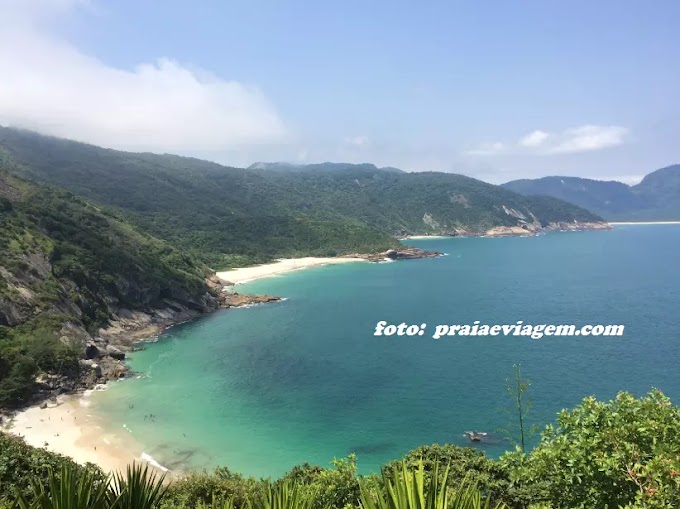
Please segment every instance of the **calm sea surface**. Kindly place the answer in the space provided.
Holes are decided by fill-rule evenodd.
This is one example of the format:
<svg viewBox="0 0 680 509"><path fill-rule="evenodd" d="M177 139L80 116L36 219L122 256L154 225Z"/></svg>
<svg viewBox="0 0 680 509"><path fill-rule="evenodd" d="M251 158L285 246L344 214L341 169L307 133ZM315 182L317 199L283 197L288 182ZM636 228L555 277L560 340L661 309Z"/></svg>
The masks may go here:
<svg viewBox="0 0 680 509"><path fill-rule="evenodd" d="M329 467L331 459L356 452L360 471L369 472L423 443L471 444L462 434L466 429L493 432L508 425L511 403L505 391L505 380L512 375L513 363L519 363L532 384L530 391L534 404L531 421L542 424L552 422L558 410L576 405L587 394L609 399L622 389L641 395L656 386L680 403L680 225L618 226L613 231L556 233L526 238L481 238L410 241L414 245L448 253L442 258L379 264L358 263L305 270L244 285L238 291L284 296L284 302L241 309L225 310L198 321L174 327L145 350L132 355L130 365L141 377L113 384L111 389L92 398L93 408L106 415L114 427L127 426L159 463L203 468L223 465L246 474L274 477L305 461ZM523 337L430 338L436 324L472 323L475 319L485 323L624 324L624 337L557 337L534 340ZM374 337L375 323L381 320L429 325L423 337ZM513 445L500 437L497 443L479 445L492 457Z"/></svg>

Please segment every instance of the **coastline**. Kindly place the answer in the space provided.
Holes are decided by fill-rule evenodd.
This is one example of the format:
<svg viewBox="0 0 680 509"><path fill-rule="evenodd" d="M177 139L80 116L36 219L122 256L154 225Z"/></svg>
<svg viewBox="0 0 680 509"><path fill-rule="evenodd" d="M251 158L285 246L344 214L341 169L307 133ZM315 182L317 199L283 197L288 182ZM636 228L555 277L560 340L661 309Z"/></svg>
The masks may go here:
<svg viewBox="0 0 680 509"><path fill-rule="evenodd" d="M327 257L306 257L302 258L279 259L275 262L261 265L233 269L225 271L216 272L217 277L226 283L237 285L263 278L276 276L294 271L308 268L334 264L357 262L367 262L367 259L358 257L339 257L335 258Z"/></svg>
<svg viewBox="0 0 680 509"><path fill-rule="evenodd" d="M445 232L437 234L413 235L409 235L399 238L403 241L414 240L457 238L490 237L521 237L534 236L545 232L566 231L577 231L608 230L618 223L598 222L555 222L542 226L536 222L532 223L528 223L525 221L514 226L497 226L484 230L467 230L460 228L455 229L450 232Z"/></svg>
<svg viewBox="0 0 680 509"><path fill-rule="evenodd" d="M621 225L665 225L680 224L680 221L642 221L636 222L633 221L629 222L609 222L609 224L614 226Z"/></svg>
<svg viewBox="0 0 680 509"><path fill-rule="evenodd" d="M44 407L38 404L16 412L1 430L9 434L23 438L27 444L69 457L80 464L93 463L106 472L123 471L134 461L145 461L155 468L160 467L151 458L145 455L142 446L129 436L122 432L115 433L105 425L104 419L88 409L88 398L93 391L87 391L80 394L62 395Z"/></svg>
<svg viewBox="0 0 680 509"><path fill-rule="evenodd" d="M443 239L450 238L453 236L439 235L411 235L400 238L400 240L414 240L435 239Z"/></svg>
<svg viewBox="0 0 680 509"><path fill-rule="evenodd" d="M49 402L30 406L13 414L1 430L10 434L22 437L28 444L70 457L79 463L94 463L107 472L123 470L134 461L142 461L162 471L168 471L144 452L143 446L123 430L115 431L106 426L103 417L88 409L88 398L97 391L91 390L62 395ZM281 299L266 296L252 297L227 291L226 286L236 285L263 278L276 276L303 269L334 264L358 262L373 262L387 259L407 259L440 256L441 253L429 252L414 248L407 247L398 251L392 250L374 255L330 258L312 257L293 259L280 259L273 263L218 272L214 275L220 280L213 282L230 301L223 307L235 307L255 302L267 302ZM124 361L126 352L132 351L136 344L159 334L173 325L209 314L185 309L176 310L172 308L148 314L143 312L126 310L106 328L99 331L100 337L116 345L112 352L103 355L116 354L119 377L124 379L127 371ZM454 236L422 236L424 238L450 238ZM502 236L513 236L514 231L503 231ZM95 369L97 365L93 360L89 366ZM421 236L409 237L415 239Z"/></svg>
<svg viewBox="0 0 680 509"><path fill-rule="evenodd" d="M10 415L0 427L0 431L22 438L27 444L69 457L80 464L94 463L107 473L124 470L135 461L147 463L161 473L176 474L180 471L170 471L158 463L144 451L143 445L123 430L115 431L108 426L103 417L90 409L89 398L99 391L91 389L85 391L60 395L53 399L26 407ZM156 336L175 324L199 318L205 314L185 311L170 315L162 313L157 316L139 312L131 312L115 321L106 329L99 330L100 335L116 342L117 347L129 351L134 345ZM298 270L332 264L370 261L364 258L354 257L331 258L307 257L298 259L283 259L270 264L242 268L216 273L221 286L229 286L225 283L240 284L257 279L279 275ZM223 307L238 307L253 303L280 300L276 297L243 295L233 292L225 292ZM128 370L121 358L120 365L120 375L123 380Z"/></svg>

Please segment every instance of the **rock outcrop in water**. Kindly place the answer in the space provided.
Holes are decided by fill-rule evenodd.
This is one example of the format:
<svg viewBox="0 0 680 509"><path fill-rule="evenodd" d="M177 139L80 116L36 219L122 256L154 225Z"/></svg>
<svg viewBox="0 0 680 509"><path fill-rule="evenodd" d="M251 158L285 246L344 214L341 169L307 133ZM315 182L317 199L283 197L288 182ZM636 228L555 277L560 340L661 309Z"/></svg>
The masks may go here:
<svg viewBox="0 0 680 509"><path fill-rule="evenodd" d="M412 259L431 258L441 256L442 253L434 251L429 251L414 247L405 247L402 249L391 249L382 253L367 255L357 255L370 261L379 262L387 259L392 260L403 260Z"/></svg>

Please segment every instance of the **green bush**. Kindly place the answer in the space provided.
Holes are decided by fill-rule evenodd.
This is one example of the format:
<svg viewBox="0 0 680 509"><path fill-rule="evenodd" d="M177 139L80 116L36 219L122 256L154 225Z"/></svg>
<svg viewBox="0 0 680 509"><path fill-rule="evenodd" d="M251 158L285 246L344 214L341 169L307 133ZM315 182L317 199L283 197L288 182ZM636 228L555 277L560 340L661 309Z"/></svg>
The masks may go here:
<svg viewBox="0 0 680 509"><path fill-rule="evenodd" d="M93 465L81 466L69 458L28 445L21 439L0 432L0 501L12 500L18 492L30 499L36 485L49 489L49 472L54 471L58 480L63 466L73 470L77 476L84 476L89 471L99 479L103 479L104 475L99 468Z"/></svg>
<svg viewBox="0 0 680 509"><path fill-rule="evenodd" d="M243 507L249 499L261 499L264 493L264 488L262 482L251 478L246 478L242 475L233 473L227 468L223 467L214 470L211 474L195 472L173 482L170 486L163 503L164 507L177 507L193 509L199 505L211 505L215 500L222 501L231 499L237 508Z"/></svg>
<svg viewBox="0 0 680 509"><path fill-rule="evenodd" d="M429 482L437 465L448 465L447 484L453 488L465 482L474 483L478 490L485 496L489 496L493 503L504 503L511 507L526 507L537 495L534 490L528 487L512 483L508 471L498 462L487 458L484 453L472 447L461 447L453 445L443 445L435 444L430 446L422 446L408 453L403 459L391 462L382 467L382 473L385 478L392 479L402 471L402 460L410 469L417 468L422 464L426 481ZM437 482L442 482L443 471L439 470L440 478Z"/></svg>
<svg viewBox="0 0 680 509"><path fill-rule="evenodd" d="M556 426L548 426L542 436L541 443L527 457L518 452L505 454L501 462L518 483L541 486L545 497L556 508L595 508L636 507L674 509L680 507L680 409L657 389L645 397L638 398L621 391L613 401L601 402L592 397L585 398L580 406L559 413Z"/></svg>
<svg viewBox="0 0 680 509"><path fill-rule="evenodd" d="M292 481L305 487L306 492L314 495L313 509L357 507L360 497L360 486L356 471L356 456L352 454L346 458L333 460L334 469L326 469L307 464L294 468L284 476L283 482Z"/></svg>

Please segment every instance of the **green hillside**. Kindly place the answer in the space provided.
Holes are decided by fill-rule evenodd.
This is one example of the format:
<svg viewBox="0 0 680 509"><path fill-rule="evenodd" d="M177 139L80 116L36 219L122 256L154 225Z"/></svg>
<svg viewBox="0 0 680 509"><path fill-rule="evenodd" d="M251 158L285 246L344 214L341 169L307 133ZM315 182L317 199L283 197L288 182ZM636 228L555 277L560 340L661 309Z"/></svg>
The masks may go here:
<svg viewBox="0 0 680 509"><path fill-rule="evenodd" d="M651 172L637 185L631 186L615 181L602 181L573 177L558 176L510 181L502 186L508 189L526 195L544 195L558 198L587 209L609 220L647 221L680 220L680 165L674 165Z"/></svg>
<svg viewBox="0 0 680 509"><path fill-rule="evenodd" d="M208 291L204 278L209 269L161 241L139 231L135 228L108 215L70 192L51 190L9 175L5 164L0 171L0 408L25 403L36 388L35 375L39 373L74 380L78 377L78 357L86 340L115 313L122 308L145 311L167 306L170 301L201 312L217 308L217 301Z"/></svg>
<svg viewBox="0 0 680 509"><path fill-rule="evenodd" d="M393 167L377 167L373 164L367 163L361 163L357 164L349 163L340 163L328 162L312 164L297 164L282 162L255 162L246 169L253 170L265 170L273 172L304 172L308 173L317 172L336 172L346 170L364 170L369 172L382 171L402 173L404 171Z"/></svg>
<svg viewBox="0 0 680 509"><path fill-rule="evenodd" d="M18 174L31 179L57 185L108 207L115 213L150 233L164 239L217 269L281 257L375 252L395 246L395 237L407 234L481 232L495 226L514 226L530 222L545 224L557 221L598 221L598 216L572 205L526 197L497 186L459 175L432 172L409 173L377 168L372 165L332 165L333 171L312 166L305 171L274 171L268 166L240 169L180 156L126 153L7 128L0 128L0 148L7 158L15 162Z"/></svg>

